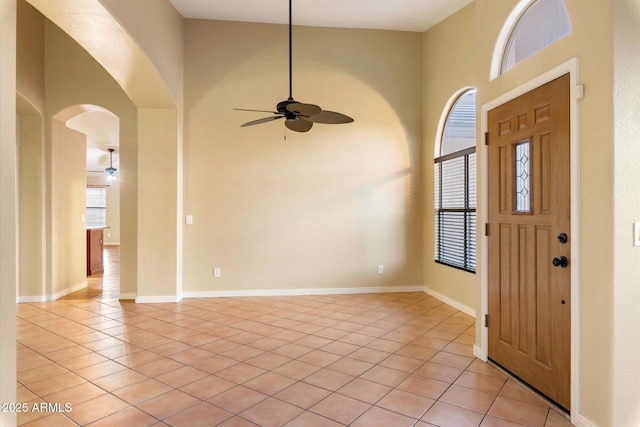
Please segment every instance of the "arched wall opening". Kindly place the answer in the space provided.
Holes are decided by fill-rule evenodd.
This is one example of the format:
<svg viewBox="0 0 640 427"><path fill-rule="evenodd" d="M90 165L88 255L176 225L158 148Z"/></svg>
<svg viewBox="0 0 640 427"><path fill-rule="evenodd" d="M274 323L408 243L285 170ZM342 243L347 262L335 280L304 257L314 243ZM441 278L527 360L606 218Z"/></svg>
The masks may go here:
<svg viewBox="0 0 640 427"><path fill-rule="evenodd" d="M64 129L56 124L84 111L87 105L100 106L118 116L120 123L119 133L121 162L120 187L121 212L120 225L121 260L120 271L120 299L134 299L142 295L164 295L176 298L180 278L177 253L180 244L178 214L181 210L180 178L178 172L181 160L181 122L178 118L178 109L156 69L140 48L140 44L125 31L119 20L96 1L81 14L61 14L51 2L29 1L44 17L44 78L47 84L44 91L45 155L48 163L45 181L47 197L51 199L53 174L49 160L55 152L54 133ZM105 37L112 41L111 33L136 55L117 55L117 64L111 64L100 48ZM58 289L47 294L55 294L63 289L53 283L56 276L52 242L49 238L46 251L48 287ZM104 31L99 40L81 31L84 27L77 22L82 19L99 21ZM52 204L48 203L47 223L48 235L52 232ZM79 276L75 274L70 277L61 277L72 286L80 286ZM122 73L122 58L130 59L130 73ZM140 224L150 217L154 218L153 224ZM144 85L137 85L140 79L144 80ZM158 199L164 202L158 207Z"/></svg>
<svg viewBox="0 0 640 427"><path fill-rule="evenodd" d="M45 278L39 294L33 294L33 288L20 293L19 301L46 300L54 300L87 286L87 253L86 232L88 225L86 221L86 189L89 184L87 169L87 142L93 138L91 129L84 129L76 124L77 131L73 129L73 119L88 113L95 113L111 119L110 124L115 120L115 142L119 142L119 133L118 118L106 109L93 105L76 105L62 110L51 118L51 123L44 177L46 189L46 219L42 239L46 248L42 260L42 268ZM131 251L130 242L126 241L125 252ZM119 203L119 193L116 199Z"/></svg>

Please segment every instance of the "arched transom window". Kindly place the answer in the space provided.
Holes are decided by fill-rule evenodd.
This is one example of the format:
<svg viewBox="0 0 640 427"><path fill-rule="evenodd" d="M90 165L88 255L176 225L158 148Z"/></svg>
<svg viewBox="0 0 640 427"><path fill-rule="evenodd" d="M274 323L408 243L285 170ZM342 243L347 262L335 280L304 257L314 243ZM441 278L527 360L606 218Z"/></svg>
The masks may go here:
<svg viewBox="0 0 640 427"><path fill-rule="evenodd" d="M571 25L566 8L562 0L529 0L522 3L529 4L520 15L514 25L512 24L511 31L503 52L500 72L504 73L514 67L519 63L545 48L571 32Z"/></svg>

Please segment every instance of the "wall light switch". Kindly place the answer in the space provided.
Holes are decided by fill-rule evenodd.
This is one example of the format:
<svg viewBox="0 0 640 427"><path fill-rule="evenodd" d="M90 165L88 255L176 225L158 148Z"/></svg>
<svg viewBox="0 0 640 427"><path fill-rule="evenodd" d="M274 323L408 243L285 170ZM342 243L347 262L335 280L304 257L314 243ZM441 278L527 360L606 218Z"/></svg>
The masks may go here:
<svg viewBox="0 0 640 427"><path fill-rule="evenodd" d="M193 223L193 216L191 215L186 215L185 219L185 223L188 225L192 225Z"/></svg>
<svg viewBox="0 0 640 427"><path fill-rule="evenodd" d="M633 232L633 238L634 246L636 247L640 247L640 223L634 223Z"/></svg>

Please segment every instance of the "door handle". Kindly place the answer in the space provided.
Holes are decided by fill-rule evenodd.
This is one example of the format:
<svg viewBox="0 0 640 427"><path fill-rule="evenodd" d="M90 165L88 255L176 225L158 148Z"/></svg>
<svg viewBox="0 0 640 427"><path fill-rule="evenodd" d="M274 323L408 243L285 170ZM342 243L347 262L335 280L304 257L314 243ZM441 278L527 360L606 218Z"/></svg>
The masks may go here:
<svg viewBox="0 0 640 427"><path fill-rule="evenodd" d="M564 256L559 257L561 258L554 258L552 261L553 265L556 267L561 266L559 267L566 268L568 265L568 259Z"/></svg>

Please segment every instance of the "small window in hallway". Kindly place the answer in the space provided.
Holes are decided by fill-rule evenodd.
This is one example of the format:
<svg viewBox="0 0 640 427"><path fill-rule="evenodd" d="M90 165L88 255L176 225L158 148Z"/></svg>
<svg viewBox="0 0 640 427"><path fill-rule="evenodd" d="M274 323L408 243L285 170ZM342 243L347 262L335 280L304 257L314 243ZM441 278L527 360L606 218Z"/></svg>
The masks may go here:
<svg viewBox="0 0 640 427"><path fill-rule="evenodd" d="M106 198L106 192L107 188L103 186L86 187L86 224L87 228L102 227L106 227L106 209L107 205Z"/></svg>
<svg viewBox="0 0 640 427"><path fill-rule="evenodd" d="M435 214L435 262L462 269L471 272L475 272L476 266L476 98L476 91L472 89L461 94L456 100L448 114L442 133L439 156L435 160L434 174Z"/></svg>

